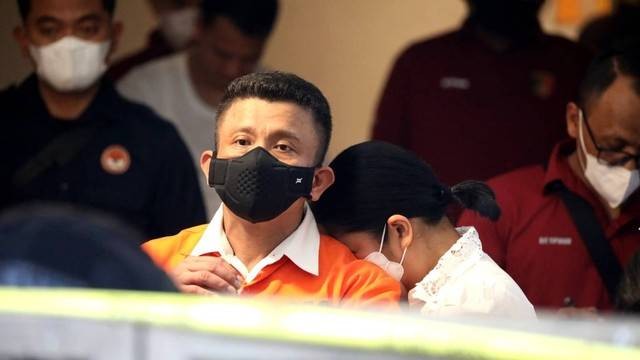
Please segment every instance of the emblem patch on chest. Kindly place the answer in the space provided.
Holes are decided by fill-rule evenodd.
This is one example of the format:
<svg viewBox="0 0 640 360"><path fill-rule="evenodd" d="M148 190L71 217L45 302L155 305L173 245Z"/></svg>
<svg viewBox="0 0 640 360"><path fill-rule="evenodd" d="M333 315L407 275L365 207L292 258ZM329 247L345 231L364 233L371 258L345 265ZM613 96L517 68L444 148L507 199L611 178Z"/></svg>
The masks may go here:
<svg viewBox="0 0 640 360"><path fill-rule="evenodd" d="M546 236L541 236L539 239L539 245L549 245L568 246L572 244L572 238L568 237Z"/></svg>
<svg viewBox="0 0 640 360"><path fill-rule="evenodd" d="M449 89L466 90L470 89L470 80L466 78L450 76L446 76L440 79L440 87L443 89Z"/></svg>
<svg viewBox="0 0 640 360"><path fill-rule="evenodd" d="M539 70L531 72L531 91L533 95L541 99L546 99L553 95L555 91L556 87L556 79L552 72L547 71Z"/></svg>
<svg viewBox="0 0 640 360"><path fill-rule="evenodd" d="M108 173L114 175L119 175L123 174L129 170L131 163L131 158L129 153L126 148L120 145L110 145L102 152L100 160L103 170Z"/></svg>

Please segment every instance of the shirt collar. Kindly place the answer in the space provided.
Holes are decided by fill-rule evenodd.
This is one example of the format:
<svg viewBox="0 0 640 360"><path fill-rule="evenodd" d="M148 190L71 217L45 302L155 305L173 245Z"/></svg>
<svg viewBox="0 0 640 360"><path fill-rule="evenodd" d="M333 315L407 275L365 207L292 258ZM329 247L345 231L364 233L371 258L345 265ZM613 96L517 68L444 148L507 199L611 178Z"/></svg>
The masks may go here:
<svg viewBox="0 0 640 360"><path fill-rule="evenodd" d="M267 265L275 262L284 256L288 258L300 268L306 272L316 276L319 274L319 256L320 236L314 216L308 204L305 204L305 212L303 220L293 233L286 238L264 259L250 271L256 275L263 268ZM210 253L218 253L224 258L229 256L235 257L233 251L224 231L223 224L223 208L224 204L221 204L199 241L191 252L191 256L198 256Z"/></svg>
<svg viewBox="0 0 640 360"><path fill-rule="evenodd" d="M78 116L74 123L78 124L98 121L97 119L105 119L109 120L120 115L115 109L121 108L124 100L116 90L109 79L104 76L99 80L99 85L98 90L88 106L83 113ZM26 78L20 86L20 89L23 93L23 98L27 99L26 107L27 111L33 111L38 117L53 119L40 92L38 75L33 73Z"/></svg>
<svg viewBox="0 0 640 360"><path fill-rule="evenodd" d="M440 257L436 265L421 281L417 283L415 288L409 291L409 302L411 303L417 300L425 303L436 302L436 298L441 288L452 280L456 278L479 260L483 254L481 242L477 230L473 227L458 227L456 230L460 237L446 253Z"/></svg>
<svg viewBox="0 0 640 360"><path fill-rule="evenodd" d="M553 191L553 183L559 181L568 189L574 193L585 199L595 208L604 214L604 208L597 196L580 177L576 175L569 165L568 158L572 153L576 151L576 141L572 139L560 142L554 147L545 171L543 193L547 194ZM622 205L622 213L633 218L640 218L640 191L633 195Z"/></svg>
<svg viewBox="0 0 640 360"><path fill-rule="evenodd" d="M549 186L556 181L560 181L569 189L575 192L577 191L588 190L579 177L574 173L569 164L568 158L576 149L575 140L565 140L555 145L546 168L544 179L545 192Z"/></svg>

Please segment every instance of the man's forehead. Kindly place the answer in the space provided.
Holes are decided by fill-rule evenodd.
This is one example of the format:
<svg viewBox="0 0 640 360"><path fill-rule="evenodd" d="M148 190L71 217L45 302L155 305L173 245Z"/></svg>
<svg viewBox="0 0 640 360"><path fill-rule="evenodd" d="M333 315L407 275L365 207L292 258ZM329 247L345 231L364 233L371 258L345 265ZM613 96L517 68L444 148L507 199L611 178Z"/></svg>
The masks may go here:
<svg viewBox="0 0 640 360"><path fill-rule="evenodd" d="M590 125L596 128L601 128L606 132L618 132L618 130L627 133L634 133L640 136L640 96L635 87L638 80L625 76L619 76L608 89L598 97L592 99L589 111L592 115L590 119Z"/></svg>
<svg viewBox="0 0 640 360"><path fill-rule="evenodd" d="M31 5L27 20L36 21L43 18L51 18L62 21L74 21L87 16L96 15L109 15L105 8L102 0L31 0Z"/></svg>
<svg viewBox="0 0 640 360"><path fill-rule="evenodd" d="M240 131L245 132L253 132L257 134L266 134L270 136L276 135L286 137L294 137L301 141L311 142L313 143L317 134L315 122L311 111L303 107L292 102L282 101L269 101L257 98L247 98L243 99L238 99L233 102L218 121L218 131L227 133Z"/></svg>
<svg viewBox="0 0 640 360"><path fill-rule="evenodd" d="M619 106L628 106L628 105L638 101L638 95L633 87L633 82L629 77L617 76L615 80L603 91L599 93L593 93L587 100L585 105L588 113L599 113L612 110Z"/></svg>
<svg viewBox="0 0 640 360"><path fill-rule="evenodd" d="M284 101L271 101L253 97L247 98L237 99L232 102L223 115L223 122L228 118L234 117L233 124L239 125L239 122L255 122L259 123L268 122L271 120L281 122L292 122L304 124L312 122L311 112L305 108L292 102Z"/></svg>

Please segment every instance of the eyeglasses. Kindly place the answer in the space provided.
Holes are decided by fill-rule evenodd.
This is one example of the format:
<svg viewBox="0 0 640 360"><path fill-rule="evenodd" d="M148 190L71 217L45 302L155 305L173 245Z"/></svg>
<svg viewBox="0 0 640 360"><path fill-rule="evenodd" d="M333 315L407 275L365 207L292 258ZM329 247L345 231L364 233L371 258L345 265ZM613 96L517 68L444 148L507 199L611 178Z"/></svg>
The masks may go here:
<svg viewBox="0 0 640 360"><path fill-rule="evenodd" d="M584 123L590 138L595 147L597 151L597 158L598 162L604 165L613 166L623 166L629 162L629 161L633 160L636 168L640 168L640 154L631 154L625 151L619 150L614 150L599 146L596 141L592 131L588 123L586 116L583 111L583 123Z"/></svg>

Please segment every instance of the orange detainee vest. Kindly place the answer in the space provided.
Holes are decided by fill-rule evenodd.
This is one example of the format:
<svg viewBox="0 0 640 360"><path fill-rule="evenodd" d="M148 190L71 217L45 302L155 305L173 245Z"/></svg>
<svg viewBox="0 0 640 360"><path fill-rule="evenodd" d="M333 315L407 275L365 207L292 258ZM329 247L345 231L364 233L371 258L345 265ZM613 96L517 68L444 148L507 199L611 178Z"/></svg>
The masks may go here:
<svg viewBox="0 0 640 360"><path fill-rule="evenodd" d="M241 294L262 297L285 297L292 300L318 304L323 303L353 307L370 306L394 306L398 303L401 293L400 284L375 265L362 260L358 260L346 246L329 236L321 235L319 251L319 275L315 276L301 269L285 256L273 264L266 266L253 281L243 286ZM142 245L143 250L151 257L156 264L168 272L174 268L188 256L201 238L208 224L183 230L176 235L152 240Z"/></svg>

